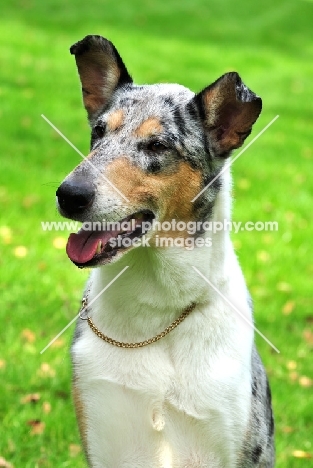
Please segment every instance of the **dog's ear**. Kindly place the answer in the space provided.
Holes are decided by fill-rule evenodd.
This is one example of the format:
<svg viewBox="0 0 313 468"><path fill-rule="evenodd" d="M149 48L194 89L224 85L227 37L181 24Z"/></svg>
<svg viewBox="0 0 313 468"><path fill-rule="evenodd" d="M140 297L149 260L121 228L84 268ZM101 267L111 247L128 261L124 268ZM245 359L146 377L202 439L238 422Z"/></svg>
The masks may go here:
<svg viewBox="0 0 313 468"><path fill-rule="evenodd" d="M216 156L227 157L230 151L241 146L246 138L250 133L253 125L257 119L262 109L262 99L246 87L237 73L232 72L224 75L212 84L195 96L195 100L198 106L208 140L210 148Z"/></svg>
<svg viewBox="0 0 313 468"><path fill-rule="evenodd" d="M75 55L76 62L82 86L82 91L84 104L87 111L90 122L96 117L99 112L107 106L116 88L128 83L132 83L132 79L115 47L111 42L100 36L94 35L90 35L73 45L70 49L71 54Z"/></svg>

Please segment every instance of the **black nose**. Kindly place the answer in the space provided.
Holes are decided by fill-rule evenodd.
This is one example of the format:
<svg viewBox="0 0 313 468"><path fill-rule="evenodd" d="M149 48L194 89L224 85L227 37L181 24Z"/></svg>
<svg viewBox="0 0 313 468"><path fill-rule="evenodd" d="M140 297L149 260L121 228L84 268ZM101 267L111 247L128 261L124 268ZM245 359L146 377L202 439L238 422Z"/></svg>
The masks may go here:
<svg viewBox="0 0 313 468"><path fill-rule="evenodd" d="M83 180L79 179L64 181L56 191L56 195L58 198L58 202L60 207L65 214L69 215L80 214L85 210L92 205L95 196L95 192L94 187L87 183Z"/></svg>

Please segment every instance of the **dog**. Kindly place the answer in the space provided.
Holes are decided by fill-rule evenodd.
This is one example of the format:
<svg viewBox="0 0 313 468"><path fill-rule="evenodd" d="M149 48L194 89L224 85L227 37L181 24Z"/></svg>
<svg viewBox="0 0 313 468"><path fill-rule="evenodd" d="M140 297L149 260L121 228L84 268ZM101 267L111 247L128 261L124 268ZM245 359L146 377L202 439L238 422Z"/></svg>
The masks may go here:
<svg viewBox="0 0 313 468"><path fill-rule="evenodd" d="M251 300L227 230L209 231L203 228L205 222L219 222L230 219L230 174L226 163L232 151L242 145L261 111L261 99L246 86L236 72L227 73L197 94L178 84L135 85L114 44L100 36L90 35L73 45L70 50L75 58L91 130L91 152L64 180L56 192L58 208L63 216L83 223L83 229L70 235L66 249L69 257L78 268L92 267L71 349L73 368L73 397L83 446L89 467L97 468L269 468L274 466L274 425L271 404L271 394L266 374L254 344ZM196 228L192 235L178 228L192 222ZM172 246L161 245L160 240L167 238L174 242ZM97 225L106 222L106 228L87 228L87 224ZM194 243L192 248L184 242L191 238Z"/></svg>

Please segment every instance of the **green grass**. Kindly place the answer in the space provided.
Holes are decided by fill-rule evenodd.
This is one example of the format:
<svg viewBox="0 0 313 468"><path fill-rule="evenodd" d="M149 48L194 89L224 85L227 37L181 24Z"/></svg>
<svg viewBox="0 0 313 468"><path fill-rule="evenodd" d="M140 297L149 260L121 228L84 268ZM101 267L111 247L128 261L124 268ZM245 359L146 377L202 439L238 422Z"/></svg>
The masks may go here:
<svg viewBox="0 0 313 468"><path fill-rule="evenodd" d="M256 339L271 381L276 422L277 468L311 467L312 459L294 457L295 449L313 455L312 386L303 386L312 376L313 322L311 280L313 271L311 250L312 226L312 152L313 48L311 26L313 2L286 0L255 2L239 1L171 0L164 2L134 0L77 2L59 0L5 0L1 6L0 90L1 148L0 194L1 208L0 249L1 283L2 287L0 369L2 384L0 399L0 417L3 421L0 442L0 455L16 468L85 467L82 454L75 451L79 442L70 393L70 368L68 352L72 330L67 331L57 344L40 356L40 351L73 317L77 310L87 272L77 270L68 260L63 249L54 248L55 237L66 239L66 233L42 232L39 221L60 219L54 204L55 190L66 174L80 161L80 157L54 132L39 115L44 113L82 152L87 153L89 137L74 60L68 52L68 47L88 33L105 35L115 43L136 81L151 83L157 81L178 82L198 91L228 70L237 70L249 86L263 97L263 112L254 129L254 136L278 113L281 117L234 165L234 220L275 220L279 222L279 232L241 232L233 237L254 302L257 327L282 351L278 356L260 337ZM26 403L21 399L32 393L40 393L39 402ZM33 434L29 421L45 422L45 426L37 425L38 434Z"/></svg>

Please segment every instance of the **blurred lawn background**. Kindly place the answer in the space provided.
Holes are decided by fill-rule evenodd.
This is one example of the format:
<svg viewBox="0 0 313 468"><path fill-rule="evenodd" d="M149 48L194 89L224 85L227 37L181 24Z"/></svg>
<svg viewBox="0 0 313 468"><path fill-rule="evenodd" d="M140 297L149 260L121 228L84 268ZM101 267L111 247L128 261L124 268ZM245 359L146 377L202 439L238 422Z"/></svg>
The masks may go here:
<svg viewBox="0 0 313 468"><path fill-rule="evenodd" d="M55 208L55 190L66 174L80 162L80 156L63 141L39 115L45 114L84 154L88 153L89 131L81 101L80 87L73 58L68 52L69 46L87 34L100 34L110 39L120 52L137 83L178 82L198 91L227 71L238 70L244 81L263 98L263 113L254 128L253 137L279 113L280 117L234 164L234 221L279 221L279 232L242 232L232 236L254 301L256 326L282 351L277 355L260 337L256 340L271 381L276 422L277 468L313 467L313 419L312 354L313 342L312 277L312 152L313 53L312 30L313 2L302 0L265 0L261 2L205 0L130 1L6 0L1 2L0 94L0 159L1 163L0 182L1 220L0 224L1 308L0 374L1 378L0 417L2 424L0 442L0 466L19 468L63 467L84 468L70 392L71 375L68 351L73 329L68 330L41 356L40 351L76 314L82 289L89 272L77 270L68 260L64 250L68 233L42 232L40 221L61 220Z"/></svg>

